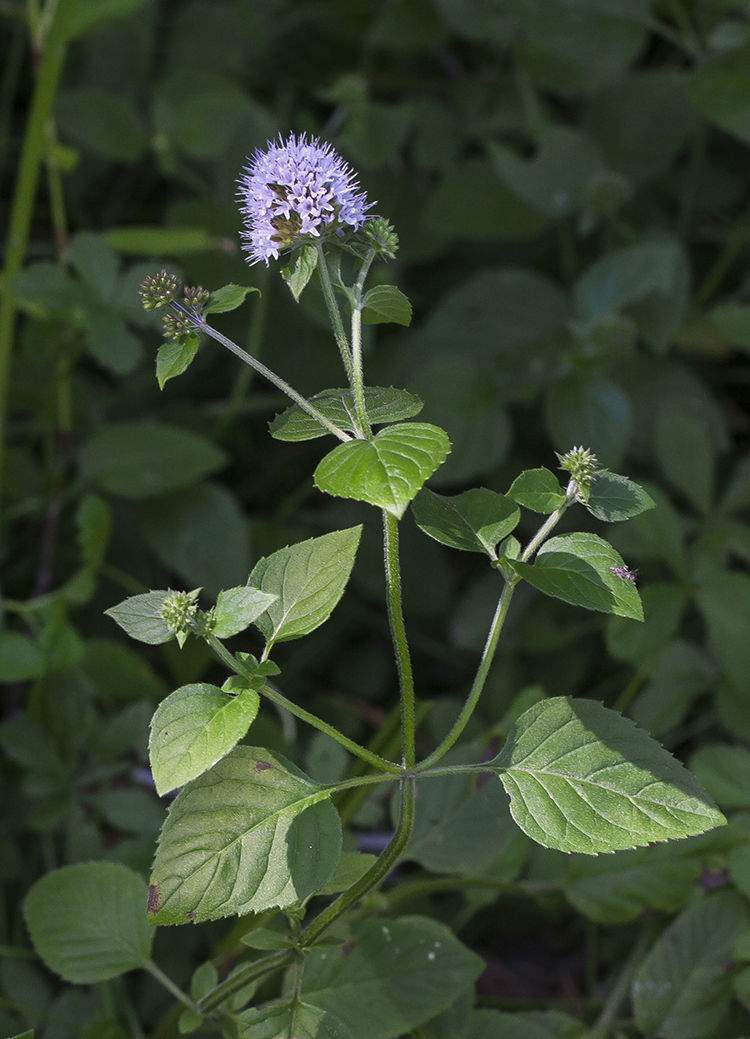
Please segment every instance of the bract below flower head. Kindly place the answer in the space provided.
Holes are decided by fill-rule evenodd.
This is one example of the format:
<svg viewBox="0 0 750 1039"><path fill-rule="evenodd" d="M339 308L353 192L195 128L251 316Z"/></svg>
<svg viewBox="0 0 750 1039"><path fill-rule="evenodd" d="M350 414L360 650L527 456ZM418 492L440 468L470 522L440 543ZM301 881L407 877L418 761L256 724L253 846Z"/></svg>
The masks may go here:
<svg viewBox="0 0 750 1039"><path fill-rule="evenodd" d="M317 238L350 227L355 230L363 223L368 205L353 172L329 144L321 144L318 138L308 139L305 134L269 142L266 149L256 151L239 179L239 198L245 226L241 234L244 249L249 253L248 261L252 264L278 257L280 252L305 240Z"/></svg>

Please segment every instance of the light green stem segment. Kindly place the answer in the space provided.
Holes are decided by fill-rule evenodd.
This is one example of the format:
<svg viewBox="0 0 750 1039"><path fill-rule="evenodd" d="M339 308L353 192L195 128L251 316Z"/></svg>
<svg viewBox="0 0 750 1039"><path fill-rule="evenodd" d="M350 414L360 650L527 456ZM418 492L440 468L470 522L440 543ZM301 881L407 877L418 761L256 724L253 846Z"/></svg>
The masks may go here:
<svg viewBox="0 0 750 1039"><path fill-rule="evenodd" d="M172 995L187 1008L197 1012L198 1008L197 1004L185 993L152 961L149 960L144 963L144 968Z"/></svg>
<svg viewBox="0 0 750 1039"><path fill-rule="evenodd" d="M354 376L351 350L344 329L329 272L323 248L320 243L316 243L318 261L317 268L324 297L336 340L350 385L354 386Z"/></svg>
<svg viewBox="0 0 750 1039"><path fill-rule="evenodd" d="M362 434L365 439L372 440L373 436L365 405L362 353L362 314L361 307L357 306L352 309L352 326L353 392L358 425Z"/></svg>
<svg viewBox="0 0 750 1039"><path fill-rule="evenodd" d="M398 825L391 840L372 867L353 885L321 913L312 922L303 932L300 943L303 948L310 948L330 925L353 906L387 876L400 857L410 838L414 822L416 783L412 776L401 781L401 799Z"/></svg>
<svg viewBox="0 0 750 1039"><path fill-rule="evenodd" d="M46 129L64 60L70 25L79 0L58 0L46 38L23 142L11 210L5 253L5 262L0 281L0 491L3 484L9 384L14 329L17 306L12 291L12 283L22 266L27 246L41 164L46 146Z"/></svg>
<svg viewBox="0 0 750 1039"><path fill-rule="evenodd" d="M203 321L197 327L253 368L284 393L308 414L342 441L349 441L353 438L341 429L324 415L289 384L261 362L245 351L232 341Z"/></svg>
<svg viewBox="0 0 750 1039"><path fill-rule="evenodd" d="M281 950L248 964L244 969L236 971L233 976L215 987L198 1002L198 1012L204 1016L219 1007L223 1002L252 981L276 970L288 966L295 959L295 951L291 948L289 951Z"/></svg>
<svg viewBox="0 0 750 1039"><path fill-rule="evenodd" d="M413 676L402 610L401 578L399 560L398 535L398 522L393 515L383 509L385 571L387 590L387 608L399 679L400 692L403 765L406 772L413 772L416 761L415 737L416 729L415 698Z"/></svg>
<svg viewBox="0 0 750 1039"><path fill-rule="evenodd" d="M466 701L450 731L437 748L419 764L418 771L423 771L438 761L456 742L465 728L478 702L489 672L516 584L520 578L513 580L507 580L498 602L477 672ZM565 502L548 517L521 554L520 559L525 562L529 560L555 527L566 510L575 499L576 488L571 480L567 490Z"/></svg>
<svg viewBox="0 0 750 1039"><path fill-rule="evenodd" d="M400 766L381 757L348 738L326 722L297 705L266 684L260 689L261 694L278 706L282 707L298 718L325 733L350 752L382 772L387 772L395 776L400 776L404 773ZM221 641L212 635L203 636L219 658L233 671L240 676L248 679L252 679L252 673L246 670L240 662L226 648Z"/></svg>

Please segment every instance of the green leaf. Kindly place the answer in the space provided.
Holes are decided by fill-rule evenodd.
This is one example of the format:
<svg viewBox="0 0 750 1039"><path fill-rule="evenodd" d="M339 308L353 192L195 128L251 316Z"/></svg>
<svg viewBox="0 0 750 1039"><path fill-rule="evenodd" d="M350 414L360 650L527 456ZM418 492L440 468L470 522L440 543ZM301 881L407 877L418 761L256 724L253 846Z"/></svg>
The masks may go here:
<svg viewBox="0 0 750 1039"><path fill-rule="evenodd" d="M129 598L104 612L133 638L151 645L156 645L167 642L174 638L175 634L162 619L161 610L168 593L167 591L151 591L151 592Z"/></svg>
<svg viewBox="0 0 750 1039"><path fill-rule="evenodd" d="M303 245L294 257L294 265L282 268L281 273L283 279L289 288L296 302L299 302L301 295L317 267L318 253L314 245Z"/></svg>
<svg viewBox="0 0 750 1039"><path fill-rule="evenodd" d="M520 505L533 511L545 514L551 514L565 502L566 498L565 492L552 472L545 468L539 468L522 472L514 481L507 493L507 497L515 501Z"/></svg>
<svg viewBox="0 0 750 1039"><path fill-rule="evenodd" d="M333 1015L304 1002L298 1002L293 1010L292 1005L274 1006L247 1010L239 1016L239 1039L352 1039L352 1034L340 1020Z"/></svg>
<svg viewBox="0 0 750 1039"><path fill-rule="evenodd" d="M79 460L82 480L94 482L109 493L129 499L142 500L188 486L226 465L226 454L204 437L183 428L146 419L113 423L102 426L86 441L80 451Z"/></svg>
<svg viewBox="0 0 750 1039"><path fill-rule="evenodd" d="M598 854L701 833L726 821L697 781L671 754L629 720L593 701L558 697L539 702L520 717L500 755L492 762L511 799L511 814L523 831L542 845L564 851Z"/></svg>
<svg viewBox="0 0 750 1039"><path fill-rule="evenodd" d="M197 353L199 342L198 334L190 333L183 339L163 343L158 349L156 363L156 372L159 388L163 389L168 380L181 374L187 369Z"/></svg>
<svg viewBox="0 0 750 1039"><path fill-rule="evenodd" d="M26 636L15 632L2 632L0 636L0 683L7 683L25 681L40 677L44 671L44 658L36 643Z"/></svg>
<svg viewBox="0 0 750 1039"><path fill-rule="evenodd" d="M142 226L129 226L121 228L112 228L103 232L103 236L115 251L122 254L155 257L171 256L216 250L217 239L209 234L206 228Z"/></svg>
<svg viewBox="0 0 750 1039"><path fill-rule="evenodd" d="M324 492L335 496L364 501L384 509L398 518L402 517L409 503L424 483L444 460L451 447L445 432L435 426L422 423L403 423L388 427L377 434L373 441L356 440L339 445L320 462L314 473L315 485Z"/></svg>
<svg viewBox="0 0 750 1039"><path fill-rule="evenodd" d="M146 918L147 887L141 877L120 863L90 862L66 866L47 874L34 884L25 899L23 909L27 926L37 952L47 965L67 981L76 984L93 984L118 976L149 961L154 932Z"/></svg>
<svg viewBox="0 0 750 1039"><path fill-rule="evenodd" d="M103 303L110 303L114 295L119 273L120 262L114 251L101 234L86 231L76 233L72 238L65 255L66 262L77 270L83 280Z"/></svg>
<svg viewBox="0 0 750 1039"><path fill-rule="evenodd" d="M407 297L394 286L390 285L379 285L369 290L364 297L362 311L362 320L364 324L395 323L406 326L411 323L412 313L411 305Z"/></svg>
<svg viewBox="0 0 750 1039"><path fill-rule="evenodd" d="M582 1023L566 1014L555 1011L533 1011L512 1013L486 1009L475 1009L470 1012L464 1039L583 1039L587 1031Z"/></svg>
<svg viewBox="0 0 750 1039"><path fill-rule="evenodd" d="M412 502L412 512L417 525L432 538L453 548L488 554L492 559L496 558L496 545L515 528L520 518L520 510L515 503L502 495L485 488L476 488L452 497L439 495L424 487Z"/></svg>
<svg viewBox="0 0 750 1039"><path fill-rule="evenodd" d="M338 1017L350 1030L354 1039L391 1039L416 1027L450 1005L480 974L484 966L483 961L463 945L444 924L424 917L407 916L396 919L367 919L354 924L351 940L337 950L313 948L307 956L302 986L304 999Z"/></svg>
<svg viewBox="0 0 750 1039"><path fill-rule="evenodd" d="M204 311L205 314L216 313L223 313L235 310L243 303L247 295L252 292L260 294L260 290L256 287L246 287L230 283L212 292Z"/></svg>
<svg viewBox="0 0 750 1039"><path fill-rule="evenodd" d="M631 402L621 387L612 379L585 372L571 375L555 382L545 395L544 408L545 422L551 442L559 453L566 452L579 444L584 444L594 452L601 463L608 467L615 467L619 465L630 441L632 422Z"/></svg>
<svg viewBox="0 0 750 1039"><path fill-rule="evenodd" d="M690 99L703 116L728 133L733 135L745 143L750 143L750 48L746 47L710 58L692 71L688 83L688 91Z"/></svg>
<svg viewBox="0 0 750 1039"><path fill-rule="evenodd" d="M364 391L366 412L371 425L396 422L413 417L419 413L423 406L419 398L401 389L377 387L366 387ZM277 440L293 442L313 439L329 435L329 431L296 404L275 417L269 425L270 434ZM309 399L324 415L345 430L353 433L357 430L354 421L355 407L353 392L348 389L329 389L317 394Z"/></svg>
<svg viewBox="0 0 750 1039"><path fill-rule="evenodd" d="M628 572L618 553L606 542L594 534L579 532L553 538L543 544L533 565L509 559L509 565L524 579L543 593L573 605L643 621L643 613L635 582L615 571Z"/></svg>
<svg viewBox="0 0 750 1039"><path fill-rule="evenodd" d="M82 566L96 570L102 563L109 540L112 524L111 512L106 502L96 494L88 493L82 497L76 510L75 519L77 530L77 538Z"/></svg>
<svg viewBox="0 0 750 1039"><path fill-rule="evenodd" d="M345 890L358 881L377 860L375 855L356 851L351 852L343 852L334 873L319 893L323 895L337 894Z"/></svg>
<svg viewBox="0 0 750 1039"><path fill-rule="evenodd" d="M198 777L226 755L245 734L257 715L260 702L258 693L251 689L244 689L234 697L211 685L200 683L182 686L161 703L152 719L149 750L152 772L157 791L160 796Z"/></svg>
<svg viewBox="0 0 750 1039"><path fill-rule="evenodd" d="M270 607L254 621L269 644L298 638L309 633L326 621L341 597L351 572L362 532L362 525L340 530L284 548L258 561L248 579L248 585L277 597Z"/></svg>
<svg viewBox="0 0 750 1039"><path fill-rule="evenodd" d="M138 160L145 150L147 141L143 125L126 92L115 92L93 87L79 87L61 91L56 99L55 110L59 133L63 140L71 141L99 158L114 162L132 163Z"/></svg>
<svg viewBox="0 0 750 1039"><path fill-rule="evenodd" d="M655 445L655 454L665 476L672 486L680 492L703 514L707 514L712 507L715 489L716 447L709 422L704 415L697 413L682 400L668 399L660 403L656 426Z"/></svg>
<svg viewBox="0 0 750 1039"><path fill-rule="evenodd" d="M688 604L688 599L683 586L668 581L652 581L643 589L644 620L639 620L623 617L611 617L606 626L607 649L616 659L628 662L647 673L655 663L657 657L667 642L676 634Z"/></svg>
<svg viewBox="0 0 750 1039"><path fill-rule="evenodd" d="M210 920L296 904L324 885L335 869L341 850L341 824L327 791L313 784L300 770L276 753L239 745L209 771L185 786L173 803L161 834L154 863L149 894L149 913L153 922L160 925Z"/></svg>
<svg viewBox="0 0 750 1039"><path fill-rule="evenodd" d="M591 482L589 497L584 506L598 519L607 522L620 522L655 507L655 503L642 487L623 476L606 471L598 471Z"/></svg>
<svg viewBox="0 0 750 1039"><path fill-rule="evenodd" d="M679 638L668 642L663 648L649 676L648 682L632 704L629 714L638 725L658 737L663 737L669 730L682 723L695 699L710 689L716 681L716 670L706 655L691 643ZM645 611L647 619L649 615L648 607Z"/></svg>
<svg viewBox="0 0 750 1039"><path fill-rule="evenodd" d="M731 997L731 975L726 966L733 958L735 941L747 924L747 913L742 898L731 892L721 890L693 903L664 931L641 964L633 985L632 995L637 1025L647 1034L665 1039L701 1039L714 1033L728 1011Z"/></svg>
<svg viewBox="0 0 750 1039"><path fill-rule="evenodd" d="M87 311L85 337L88 351L100 365L117 375L129 375L140 366L143 356L143 347L140 339L130 331L122 317L111 309L99 308L91 305Z"/></svg>
<svg viewBox="0 0 750 1039"><path fill-rule="evenodd" d="M219 593L215 609L213 633L217 638L228 638L242 631L257 619L278 597L275 593L269 593L246 585L236 587Z"/></svg>
<svg viewBox="0 0 750 1039"><path fill-rule="evenodd" d="M134 12L144 4L145 0L78 0L72 16L68 39L73 39L83 34L102 20L114 19L124 17Z"/></svg>
<svg viewBox="0 0 750 1039"><path fill-rule="evenodd" d="M690 759L690 767L700 782L719 805L726 809L750 809L750 751L744 747L721 743L707 742L698 748Z"/></svg>
<svg viewBox="0 0 750 1039"><path fill-rule="evenodd" d="M725 571L719 571L700 584L695 593L695 598L708 630L708 639L713 655L733 684L746 695L750 688L750 641L747 637L748 627L750 623L750 577L744 573Z"/></svg>

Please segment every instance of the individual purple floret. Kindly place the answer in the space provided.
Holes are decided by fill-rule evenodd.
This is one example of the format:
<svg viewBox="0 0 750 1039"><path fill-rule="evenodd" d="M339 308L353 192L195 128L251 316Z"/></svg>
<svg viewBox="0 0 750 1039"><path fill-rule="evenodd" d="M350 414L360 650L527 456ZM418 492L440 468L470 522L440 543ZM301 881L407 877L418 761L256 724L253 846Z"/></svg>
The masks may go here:
<svg viewBox="0 0 750 1039"><path fill-rule="evenodd" d="M309 139L304 134L268 143L266 150L256 150L239 179L239 197L245 226L241 234L244 249L249 253L248 261L252 264L278 257L281 251L297 244L306 237L313 239L348 226L356 230L364 221L368 205L353 172L329 144L321 144L318 138Z"/></svg>

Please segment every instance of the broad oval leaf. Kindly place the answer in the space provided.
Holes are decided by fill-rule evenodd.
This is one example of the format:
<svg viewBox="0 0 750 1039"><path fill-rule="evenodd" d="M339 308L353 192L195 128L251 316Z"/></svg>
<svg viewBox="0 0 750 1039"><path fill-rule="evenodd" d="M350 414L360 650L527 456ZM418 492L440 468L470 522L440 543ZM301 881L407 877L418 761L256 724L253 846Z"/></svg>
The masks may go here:
<svg viewBox="0 0 750 1039"><path fill-rule="evenodd" d="M211 685L199 683L182 686L163 701L155 713L151 722L149 753L154 782L160 796L198 777L226 755L245 734L257 715L260 703L258 693L251 689L244 689L234 697Z"/></svg>
<svg viewBox="0 0 750 1039"><path fill-rule="evenodd" d="M643 621L643 610L634 580L620 556L611 545L596 535L582 532L577 532L553 538L543 544L534 564L509 559L509 564L519 576L543 593L577 606Z"/></svg>
<svg viewBox="0 0 750 1039"><path fill-rule="evenodd" d="M269 643L294 639L309 633L327 620L342 595L352 569L363 526L358 526L334 532L287 547L259 560L249 577L247 584L276 596L276 600L254 621Z"/></svg>
<svg viewBox="0 0 750 1039"><path fill-rule="evenodd" d="M452 1004L484 969L482 959L464 946L443 923L419 916L406 916L396 919L369 919L356 923L350 941L340 949L314 947L307 956L302 988L304 1000L335 1015L349 1028L354 1039L387 1039L408 1032Z"/></svg>
<svg viewBox="0 0 750 1039"><path fill-rule="evenodd" d="M47 874L34 884L25 899L23 910L28 929L37 952L47 965L67 981L76 984L91 984L107 980L144 965L149 961L154 932L146 917L147 888L142 878L121 863L89 862L66 866Z"/></svg>
<svg viewBox="0 0 750 1039"><path fill-rule="evenodd" d="M458 495L449 497L439 495L424 487L416 496L412 504L412 512L417 525L432 538L451 547L463 550L485 553L495 560L497 544L515 528L520 518L520 510L514 502L496 492L483 488L475 488Z"/></svg>
<svg viewBox="0 0 750 1039"><path fill-rule="evenodd" d="M743 900L733 892L718 891L689 906L661 935L640 966L633 985L633 1000L637 1025L648 1035L657 1035L663 1039L701 1039L715 1032L728 1010L732 991L732 979L727 967L733 958L735 941L747 924L747 912Z"/></svg>
<svg viewBox="0 0 750 1039"><path fill-rule="evenodd" d="M339 445L321 461L315 471L314 480L319 489L331 495L367 502L383 509L400 519L409 503L425 482L445 459L450 449L450 443L444 431L433 425L422 423L404 423L381 430L372 441L356 440Z"/></svg>
<svg viewBox="0 0 750 1039"><path fill-rule="evenodd" d="M404 390L392 387L366 387L364 391L366 412L371 425L399 422L417 415L423 408L420 398ZM293 405L275 417L268 427L274 439L290 442L295 442L317 438L329 435L329 431L297 405ZM324 415L343 429L352 433L356 432L354 395L349 388L325 390L308 399Z"/></svg>
<svg viewBox="0 0 750 1039"><path fill-rule="evenodd" d="M698 782L670 753L628 719L592 700L557 697L540 702L521 715L503 750L493 763L511 799L511 813L521 829L541 845L563 851L595 854L646 845L652 842L698 834L727 822Z"/></svg>
<svg viewBox="0 0 750 1039"><path fill-rule="evenodd" d="M186 786L172 804L160 836L149 891L149 913L153 922L160 925L202 921L293 905L324 885L336 868L341 849L341 823L327 793L284 758L265 749L239 746L210 770Z"/></svg>
<svg viewBox="0 0 750 1039"><path fill-rule="evenodd" d="M215 606L213 634L219 638L227 638L242 631L257 619L271 604L277 597L275 593L265 592L247 585L237 587L220 592Z"/></svg>
<svg viewBox="0 0 750 1039"><path fill-rule="evenodd" d="M247 1010L238 1017L239 1039L352 1039L352 1032L335 1016L315 1006L302 1002L293 1007L290 1003L280 1006L274 1006Z"/></svg>
<svg viewBox="0 0 750 1039"><path fill-rule="evenodd" d="M105 614L113 619L131 637L148 644L155 645L167 642L175 637L175 633L163 620L161 612L165 600L169 593L165 591L159 590L128 598L119 604L106 610Z"/></svg>
<svg viewBox="0 0 750 1039"><path fill-rule="evenodd" d="M177 341L168 341L162 344L157 352L156 371L159 388L163 389L168 380L181 374L185 371L196 356L199 344L199 338L197 334L191 333Z"/></svg>
<svg viewBox="0 0 750 1039"><path fill-rule="evenodd" d="M407 326L411 323L412 313L412 307L407 297L394 286L390 285L380 285L374 287L367 292L363 301L362 318L363 324L372 324L392 322Z"/></svg>
<svg viewBox="0 0 750 1039"><path fill-rule="evenodd" d="M21 633L13 632L2 632L0 636L0 682L17 682L38 678L44 673L45 667L44 657L36 642Z"/></svg>
<svg viewBox="0 0 750 1039"><path fill-rule="evenodd" d="M507 497L530 510L544 514L550 514L565 503L565 492L552 472L543 467L522 472L513 483L507 493Z"/></svg>
<svg viewBox="0 0 750 1039"><path fill-rule="evenodd" d="M257 287L247 287L229 283L211 293L209 301L205 308L205 314L222 313L234 310L242 304L249 293L261 293Z"/></svg>
<svg viewBox="0 0 750 1039"><path fill-rule="evenodd" d="M607 471L601 471L595 474L591 484L588 500L584 503L586 507L596 518L606 522L619 522L630 518L655 507L656 503L642 487L623 476Z"/></svg>

